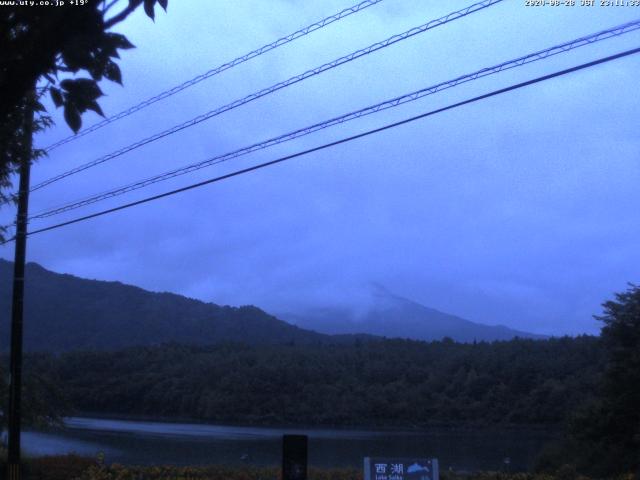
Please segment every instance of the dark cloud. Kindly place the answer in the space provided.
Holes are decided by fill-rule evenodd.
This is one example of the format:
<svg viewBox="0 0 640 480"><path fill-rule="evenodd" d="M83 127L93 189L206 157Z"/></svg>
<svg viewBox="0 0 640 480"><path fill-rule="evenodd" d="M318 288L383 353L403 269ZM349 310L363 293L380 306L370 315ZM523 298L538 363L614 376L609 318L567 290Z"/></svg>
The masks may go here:
<svg viewBox="0 0 640 480"><path fill-rule="evenodd" d="M374 280L399 294L472 320L551 334L596 332L599 304L637 278L639 223L640 143L636 123L640 100L633 87L640 59L630 58L483 102L285 164L122 212L31 238L28 257L52 269L92 278L115 279L156 290L169 290L220 303L253 303L278 312L311 304L367 305L367 286ZM516 2L505 3L344 66L143 148L33 195L33 212L231 150L326 118L630 20L631 8L529 9ZM104 110L112 113L345 6L342 2L199 2L172 3L169 13L152 24L139 14L122 28L138 47L123 58L125 88L105 86ZM319 64L463 6L466 2L444 3L389 1L219 76L58 150L33 170L36 182ZM633 34L462 86L405 106L101 204L110 206L339 138L516 82L631 47L640 35ZM60 119L57 128L39 140L44 145L69 133ZM2 256L9 258L13 251L5 246Z"/></svg>

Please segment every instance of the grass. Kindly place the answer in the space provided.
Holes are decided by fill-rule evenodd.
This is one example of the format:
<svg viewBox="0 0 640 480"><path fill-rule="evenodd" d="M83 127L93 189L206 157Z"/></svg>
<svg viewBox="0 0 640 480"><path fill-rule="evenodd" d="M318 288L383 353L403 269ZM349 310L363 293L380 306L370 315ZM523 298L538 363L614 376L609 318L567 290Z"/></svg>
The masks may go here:
<svg viewBox="0 0 640 480"><path fill-rule="evenodd" d="M280 468L274 467L190 466L186 467L168 466L125 466L117 464L105 465L100 463L100 459L86 457L70 454L25 459L23 480L30 480L280 480ZM441 480L590 480L577 474L570 468L562 468L553 474L479 472L464 474L458 474L445 471L441 473ZM362 470L357 469L322 469L310 468L308 480L363 480ZM0 466L4 475L5 458L0 451ZM635 476L631 475L618 477L614 480L633 480Z"/></svg>

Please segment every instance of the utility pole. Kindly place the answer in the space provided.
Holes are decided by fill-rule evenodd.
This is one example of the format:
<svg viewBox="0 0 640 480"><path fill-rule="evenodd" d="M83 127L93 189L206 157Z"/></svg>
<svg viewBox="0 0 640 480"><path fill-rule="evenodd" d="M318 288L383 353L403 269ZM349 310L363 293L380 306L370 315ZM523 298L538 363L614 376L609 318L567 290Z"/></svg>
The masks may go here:
<svg viewBox="0 0 640 480"><path fill-rule="evenodd" d="M21 480L21 416L23 323L24 289L24 278L26 255L26 246L28 211L28 204L30 184L30 172L32 151L33 115L33 107L31 103L35 100L35 91L28 96L26 102L23 131L24 135L23 152L19 173L18 205L16 223L12 310L11 333L10 374L8 428L8 480Z"/></svg>

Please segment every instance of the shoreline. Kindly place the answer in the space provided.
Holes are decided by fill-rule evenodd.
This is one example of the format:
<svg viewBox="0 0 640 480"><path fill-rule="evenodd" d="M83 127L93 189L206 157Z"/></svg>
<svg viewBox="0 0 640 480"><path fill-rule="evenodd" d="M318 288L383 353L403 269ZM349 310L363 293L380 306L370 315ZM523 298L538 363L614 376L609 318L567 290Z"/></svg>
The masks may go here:
<svg viewBox="0 0 640 480"><path fill-rule="evenodd" d="M63 420L75 418L86 419L173 424L185 424L189 425L242 428L286 429L299 430L317 430L358 431L373 433L392 432L406 434L417 434L439 432L456 433L454 432L467 433L476 432L485 434L495 432L518 431L525 431L557 435L562 434L564 425L520 424L494 424L490 425L484 424L436 424L415 426L401 425L374 425L342 424L337 425L327 424L283 424L264 422L249 423L226 421L210 421L202 419L187 417L171 417L136 414L103 413L91 412L78 412L72 416L64 417Z"/></svg>

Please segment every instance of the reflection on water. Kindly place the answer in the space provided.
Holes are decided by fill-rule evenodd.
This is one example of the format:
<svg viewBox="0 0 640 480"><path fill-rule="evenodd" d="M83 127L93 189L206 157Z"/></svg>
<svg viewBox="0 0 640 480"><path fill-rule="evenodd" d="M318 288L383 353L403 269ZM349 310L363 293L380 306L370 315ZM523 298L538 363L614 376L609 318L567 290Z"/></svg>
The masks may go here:
<svg viewBox="0 0 640 480"><path fill-rule="evenodd" d="M59 432L52 433L48 432L46 433L30 431L24 431L21 436L23 448L27 454L41 456L72 452L82 455L95 456L97 452L101 451L107 454L116 454L120 452L115 449L108 449L101 443L84 440L78 437L68 436Z"/></svg>
<svg viewBox="0 0 640 480"><path fill-rule="evenodd" d="M28 455L47 455L73 452L93 456L104 451L107 461L128 464L163 464L186 465L227 464L278 465L280 461L282 434L288 433L309 435L309 464L321 467L361 467L364 456L382 456L435 457L440 459L441 468L498 470L505 468L504 459L510 458L510 470L528 470L543 445L552 437L549 433L525 430L491 431L451 431L436 429L424 432L400 432L330 429L235 427L214 425L131 421L84 418L69 418L64 429L44 433L32 431L23 433L23 446Z"/></svg>

